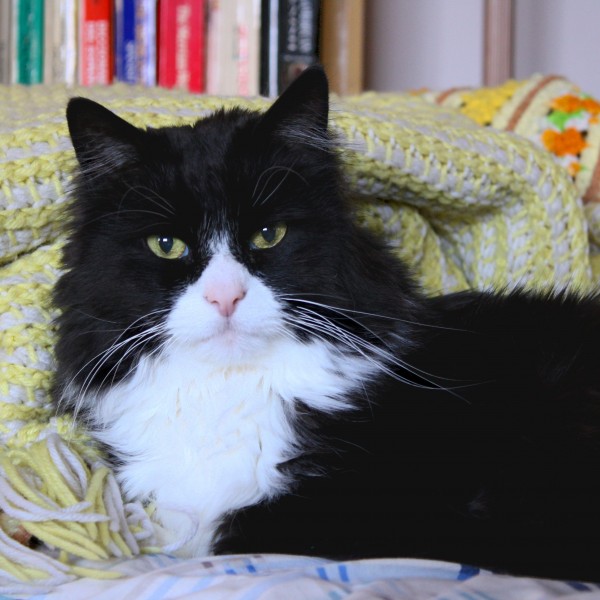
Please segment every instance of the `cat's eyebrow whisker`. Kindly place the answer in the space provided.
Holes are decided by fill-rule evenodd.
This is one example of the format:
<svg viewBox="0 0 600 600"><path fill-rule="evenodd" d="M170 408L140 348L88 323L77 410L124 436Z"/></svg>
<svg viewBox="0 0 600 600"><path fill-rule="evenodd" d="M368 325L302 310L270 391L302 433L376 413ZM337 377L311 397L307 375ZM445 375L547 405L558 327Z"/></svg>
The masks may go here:
<svg viewBox="0 0 600 600"><path fill-rule="evenodd" d="M258 187L260 183L265 176L270 173L270 176L264 184L258 197L262 196L263 193L266 187L269 183L274 175L278 172L282 170L286 170L289 168L282 165L275 165L265 169L260 175L257 179L254 189L251 196L251 200L255 200Z"/></svg>
<svg viewBox="0 0 600 600"><path fill-rule="evenodd" d="M108 215L115 215L120 216L126 214L147 214L157 216L165 219L166 223L166 218L164 214L154 211L146 209L120 209Z"/></svg>
<svg viewBox="0 0 600 600"><path fill-rule="evenodd" d="M292 167L282 166L276 166L265 170L259 179L259 181L267 171L273 171L263 186L259 195L256 197L256 189L258 186L258 181L252 196L252 206L263 205L276 193L286 180L290 173L297 176L307 185L309 184L304 177ZM265 198L261 199L272 178L281 171L285 171L285 173L273 191Z"/></svg>
<svg viewBox="0 0 600 600"><path fill-rule="evenodd" d="M164 210L172 215L176 214L174 207L169 201L154 190L146 186L141 185L129 186L128 192L122 196L121 202L123 201L128 193L136 193L146 200L152 203L159 208ZM144 192L148 192L154 196L154 198L147 193L141 193Z"/></svg>
<svg viewBox="0 0 600 600"><path fill-rule="evenodd" d="M82 227L86 227L98 221L120 216L124 211L113 211L88 220L82 223ZM148 229L150 227L164 228L170 221L163 215L151 211L147 214L153 214L160 217L161 221L151 224L144 224L144 229ZM136 212L135 210L130 212ZM141 229L137 230L141 232Z"/></svg>

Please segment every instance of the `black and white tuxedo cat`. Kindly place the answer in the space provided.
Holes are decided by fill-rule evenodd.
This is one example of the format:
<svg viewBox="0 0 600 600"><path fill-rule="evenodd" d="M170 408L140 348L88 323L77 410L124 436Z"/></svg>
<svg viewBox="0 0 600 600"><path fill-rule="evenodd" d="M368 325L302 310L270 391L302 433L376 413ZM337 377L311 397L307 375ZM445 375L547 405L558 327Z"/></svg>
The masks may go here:
<svg viewBox="0 0 600 600"><path fill-rule="evenodd" d="M190 126L140 130L89 99L72 99L66 114L79 165L62 276L54 294L59 309L55 400L61 409L70 411L108 451L126 496L152 502L170 541L186 540L179 553L278 552L341 557L410 556L454 560L521 573L600 580L600 299L557 293L553 295L469 293L424 298L404 266L378 241L355 224L341 177L338 153L328 130L328 85L322 69L310 68L263 114L242 110L220 111Z"/></svg>

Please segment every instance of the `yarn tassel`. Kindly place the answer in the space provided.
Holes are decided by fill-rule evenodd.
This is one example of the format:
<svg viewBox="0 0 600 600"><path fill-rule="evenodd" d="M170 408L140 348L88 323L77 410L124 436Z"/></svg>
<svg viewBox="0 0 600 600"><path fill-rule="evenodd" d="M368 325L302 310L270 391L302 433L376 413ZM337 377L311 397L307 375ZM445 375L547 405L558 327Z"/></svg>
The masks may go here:
<svg viewBox="0 0 600 600"><path fill-rule="evenodd" d="M154 528L148 515L140 503L124 504L114 476L107 467L99 463L88 466L80 456L82 452L70 447L59 435L54 433L24 449L6 451L0 455L0 509L2 513L0 533L0 593L18 593L26 589L28 593L43 591L82 575L100 578L117 578L120 573L77 564L78 559L101 560L134 556L155 546ZM33 537L41 543L41 547L34 549L23 544ZM18 530L21 542L15 540ZM9 522L14 525L9 531Z"/></svg>

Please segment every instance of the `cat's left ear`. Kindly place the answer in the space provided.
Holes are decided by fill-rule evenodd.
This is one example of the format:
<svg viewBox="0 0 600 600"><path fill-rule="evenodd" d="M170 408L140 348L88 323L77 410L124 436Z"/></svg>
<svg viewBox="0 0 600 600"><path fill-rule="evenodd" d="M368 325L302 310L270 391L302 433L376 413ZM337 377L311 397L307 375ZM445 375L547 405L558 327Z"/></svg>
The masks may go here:
<svg viewBox="0 0 600 600"><path fill-rule="evenodd" d="M136 161L139 155L139 150L143 145L144 132L119 117L101 105L89 99L79 97L69 100L66 113L69 131L78 161L83 171L103 169L108 173L113 168Z"/></svg>
<svg viewBox="0 0 600 600"><path fill-rule="evenodd" d="M298 140L305 139L308 143L310 136L314 136L316 142L320 139L324 141L328 140L327 130L329 107L329 88L327 78L323 69L319 64L305 69L288 87L267 111L262 118L261 127Z"/></svg>

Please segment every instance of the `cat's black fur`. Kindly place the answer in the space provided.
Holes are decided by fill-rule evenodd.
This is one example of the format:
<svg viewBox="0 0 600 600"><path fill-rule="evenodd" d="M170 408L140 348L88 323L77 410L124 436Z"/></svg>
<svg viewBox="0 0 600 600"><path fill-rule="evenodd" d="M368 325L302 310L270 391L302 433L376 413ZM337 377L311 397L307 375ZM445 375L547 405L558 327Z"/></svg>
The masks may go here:
<svg viewBox="0 0 600 600"><path fill-rule="evenodd" d="M72 100L68 110L69 126L82 171L77 180L70 235L64 257L66 272L56 287L55 300L63 315L58 319L56 398L59 403L69 386L86 383L94 358L144 313L167 307L182 287L199 275L208 253L203 241L216 226L228 229L237 240L244 240L266 220L288 222L286 241L270 253L254 254L240 241L234 256L275 290L332 307L310 306L341 329L327 333L295 329L298 340L317 335L339 339L346 330L397 358L355 397L356 410L329 414L303 406L295 423L307 445L303 455L279 467L296 481L287 495L228 514L220 528L214 547L215 552L281 552L339 557L421 557L452 560L519 573L600 581L600 300L594 296L468 293L424 298L405 269L382 244L355 224L348 206L337 155L326 131L328 105L326 78L318 67L305 73L265 116L239 110L220 112L189 127L140 131L86 100ZM192 247L192 259L157 266L142 240L164 225ZM92 377L91 388L107 386L126 378L140 354L155 350L152 341L126 356L127 345ZM261 174L272 165L291 167L297 174L271 180L272 198L253 210L247 201ZM156 205L160 198L168 200L167 210ZM85 422L85 404L78 415Z"/></svg>

